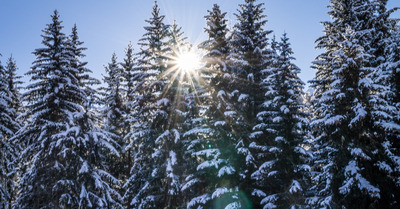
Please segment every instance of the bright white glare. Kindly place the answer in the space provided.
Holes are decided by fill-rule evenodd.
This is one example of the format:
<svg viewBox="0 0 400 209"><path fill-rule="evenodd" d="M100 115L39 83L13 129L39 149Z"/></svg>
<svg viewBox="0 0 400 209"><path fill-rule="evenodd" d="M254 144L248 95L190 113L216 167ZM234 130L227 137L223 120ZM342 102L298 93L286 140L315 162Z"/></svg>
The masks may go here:
<svg viewBox="0 0 400 209"><path fill-rule="evenodd" d="M200 56L196 53L193 51L192 50L188 51L179 53L176 59L176 64L178 69L188 72L193 72L200 67Z"/></svg>

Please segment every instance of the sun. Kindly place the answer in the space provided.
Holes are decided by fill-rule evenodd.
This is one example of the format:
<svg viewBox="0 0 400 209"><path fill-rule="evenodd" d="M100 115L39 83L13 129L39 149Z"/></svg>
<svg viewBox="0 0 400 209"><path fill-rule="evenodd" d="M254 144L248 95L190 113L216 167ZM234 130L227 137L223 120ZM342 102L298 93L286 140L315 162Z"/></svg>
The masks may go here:
<svg viewBox="0 0 400 209"><path fill-rule="evenodd" d="M177 55L175 59L175 63L177 68L188 73L192 73L198 69L199 69L201 65L200 56L199 54L192 50L187 50L189 51L180 51Z"/></svg>
<svg viewBox="0 0 400 209"><path fill-rule="evenodd" d="M194 90L199 83L204 83L202 77L201 77L204 64L202 60L202 55L201 51L195 48L185 46L174 49L171 54L167 55L166 65L168 69L162 73L160 79L164 79L169 80L169 84L166 89L168 89L174 85L177 84L179 88L183 89L189 86Z"/></svg>

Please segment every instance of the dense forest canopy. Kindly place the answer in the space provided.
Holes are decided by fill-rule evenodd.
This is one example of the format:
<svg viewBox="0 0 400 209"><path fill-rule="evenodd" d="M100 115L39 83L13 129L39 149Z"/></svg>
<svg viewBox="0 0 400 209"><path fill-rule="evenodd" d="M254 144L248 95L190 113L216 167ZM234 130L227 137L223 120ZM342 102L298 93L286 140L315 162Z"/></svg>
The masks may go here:
<svg viewBox="0 0 400 209"><path fill-rule="evenodd" d="M145 22L144 33L136 45L129 42L122 57L112 54L101 80L96 79L84 60L86 47L75 24L70 31L65 29L59 12L55 10L49 22L42 31L42 47L33 50L35 60L26 74L31 80L24 85L17 73L17 61L11 56L0 64L0 208L15 208L133 208L137 209L182 208L248 209L253 208L325 208L329 209L378 208L400 208L400 28L397 19L390 17L396 9L387 8L387 0L329 0L329 13L331 20L322 22L324 28L323 33L316 41L316 47L320 52L311 65L317 72L310 82L311 92L304 92L305 83L299 78L300 68L294 64L295 56L287 32L277 38L269 27L264 2L256 0L243 0L235 14L236 22L232 27L228 26L227 13L217 4L204 13L206 40L197 45L190 44L178 22L167 24L162 10L156 1Z"/></svg>

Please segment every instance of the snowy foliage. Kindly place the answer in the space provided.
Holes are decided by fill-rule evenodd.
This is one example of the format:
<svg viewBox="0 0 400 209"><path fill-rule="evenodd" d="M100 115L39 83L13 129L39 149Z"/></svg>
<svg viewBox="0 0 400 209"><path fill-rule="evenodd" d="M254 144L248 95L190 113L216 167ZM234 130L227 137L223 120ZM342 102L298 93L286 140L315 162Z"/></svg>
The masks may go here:
<svg viewBox="0 0 400 209"><path fill-rule="evenodd" d="M387 0L330 0L328 8L331 19L322 23L324 27L324 35L316 40L320 53L313 63L316 73L309 90L304 92L304 84L299 78L300 69L294 64L293 52L285 32L279 41L269 38L264 2L256 0L244 0L235 14L236 20L232 26L218 5L214 4L205 17L207 39L196 47L191 45L176 21L167 25L156 0L135 53L131 42L127 47L121 63L113 53L110 63L105 65L104 84L98 90L93 87L102 83L91 77L91 71L84 60L86 49L78 36L77 25L73 26L71 34L66 37L57 11L51 16L53 21L42 30L42 46L33 52L36 58L27 74L31 79L22 95L16 62L11 56L3 67L0 62L0 208L130 208L147 209L170 208L206 209L211 208L231 209L248 208L325 208L398 208L400 195L400 30L397 20L389 16L398 9L387 9ZM201 67L189 71L180 69L179 61L187 51L195 51L198 46L202 53Z"/></svg>
<svg viewBox="0 0 400 209"><path fill-rule="evenodd" d="M388 140L397 129L394 119L396 109L390 102L391 95L395 95L390 88L392 80L391 76L393 71L386 67L391 65L386 50L390 49L389 44L396 21L388 17L394 10L386 10L387 1L352 0L353 1L331 0L330 6L332 21L323 22L325 35L317 40L317 48L325 50L314 60L314 66L317 70L315 79L310 82L315 90L313 104L314 119L312 125L315 137L314 150L315 177L316 185L311 189L319 199L311 202L317 203L315 207L344 207L348 208L373 206L383 208L393 208L398 202L395 193L400 189L394 185L395 179L385 173L393 169L393 153L386 149L391 146ZM379 186L373 182L381 182Z"/></svg>
<svg viewBox="0 0 400 209"><path fill-rule="evenodd" d="M80 78L84 75L85 71L79 71L73 63L78 63L79 56L75 56L68 47L72 45L61 31L62 27L56 10L52 16L52 23L47 25L42 36L45 47L35 50L36 59L31 70L26 74L32 76L33 83L27 86L28 91L23 95L28 109L25 116L28 120L27 124L15 134L14 141L25 145L20 158L20 166L25 172L20 179L19 194L16 204L17 208L42 208L65 207L107 208L112 207L121 208L120 195L110 186L119 184L118 180L105 171L104 158L106 154L119 155L113 146L115 142L111 139L110 134L94 126L91 116L85 105L89 103L86 89Z"/></svg>
<svg viewBox="0 0 400 209"><path fill-rule="evenodd" d="M265 93L265 99L257 115L258 122L253 129L253 135L257 140L250 147L256 153L258 165L256 169L252 174L256 187L261 190L267 195L275 198L267 201L265 198L259 201L263 208L288 207L291 205L304 205L304 199L302 191L307 187L308 170L299 168L308 166L310 155L303 147L307 145L308 118L307 107L302 100L303 90L303 84L298 75L300 69L292 63L293 57L291 48L285 33L278 44L274 38L272 42L272 48L274 55L268 68L264 71L264 79L261 83L263 89ZM274 183L276 181L283 182L279 186Z"/></svg>

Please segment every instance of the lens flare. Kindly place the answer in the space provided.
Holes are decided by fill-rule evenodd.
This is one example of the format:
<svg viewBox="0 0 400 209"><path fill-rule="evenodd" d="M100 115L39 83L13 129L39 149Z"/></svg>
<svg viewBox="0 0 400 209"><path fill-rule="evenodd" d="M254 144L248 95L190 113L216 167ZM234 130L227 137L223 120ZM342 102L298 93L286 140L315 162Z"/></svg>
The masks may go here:
<svg viewBox="0 0 400 209"><path fill-rule="evenodd" d="M175 61L178 69L188 72L192 72L196 70L200 67L200 58L198 54L191 50L189 51L185 51L178 53Z"/></svg>

